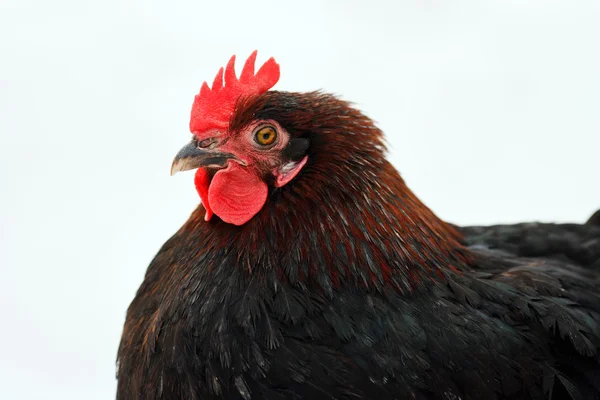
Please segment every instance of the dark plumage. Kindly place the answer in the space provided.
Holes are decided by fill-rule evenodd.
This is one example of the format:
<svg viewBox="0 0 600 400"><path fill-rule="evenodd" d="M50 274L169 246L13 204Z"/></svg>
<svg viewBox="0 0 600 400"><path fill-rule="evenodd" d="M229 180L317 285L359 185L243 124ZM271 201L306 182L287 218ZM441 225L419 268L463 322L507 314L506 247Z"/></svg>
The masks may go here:
<svg viewBox="0 0 600 400"><path fill-rule="evenodd" d="M268 175L263 177L270 187L263 209L240 227L214 217L206 223L202 204L156 255L128 311L118 357L118 399L575 399L599 399L600 391L600 226L536 224L456 228L440 220L412 194L385 156L380 132L367 117L346 103L323 93L268 92L240 100L228 130L236 132L256 120L274 120L292 136L282 154L283 160L299 160L308 155L307 164L290 184L276 188Z"/></svg>
<svg viewBox="0 0 600 400"><path fill-rule="evenodd" d="M597 210L589 219L586 224L589 225L591 225L600 226L600 210Z"/></svg>

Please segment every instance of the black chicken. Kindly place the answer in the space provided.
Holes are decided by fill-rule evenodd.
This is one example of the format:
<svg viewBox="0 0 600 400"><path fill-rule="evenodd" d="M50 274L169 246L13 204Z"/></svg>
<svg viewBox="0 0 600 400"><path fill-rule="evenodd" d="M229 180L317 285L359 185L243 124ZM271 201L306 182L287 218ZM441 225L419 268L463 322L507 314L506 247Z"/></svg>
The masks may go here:
<svg viewBox="0 0 600 400"><path fill-rule="evenodd" d="M118 399L586 399L600 399L600 224L596 216L586 225L523 224L507 226L457 228L438 219L410 190L386 158L381 134L372 121L345 102L322 92L300 93L269 91L279 78L279 67L272 58L254 74L255 51L248 60L238 80L233 69L234 58L218 73L211 90L205 82L194 103L190 127L194 138L175 158L172 172L197 168L195 183L203 202L179 231L165 243L152 262L128 312L118 356Z"/></svg>

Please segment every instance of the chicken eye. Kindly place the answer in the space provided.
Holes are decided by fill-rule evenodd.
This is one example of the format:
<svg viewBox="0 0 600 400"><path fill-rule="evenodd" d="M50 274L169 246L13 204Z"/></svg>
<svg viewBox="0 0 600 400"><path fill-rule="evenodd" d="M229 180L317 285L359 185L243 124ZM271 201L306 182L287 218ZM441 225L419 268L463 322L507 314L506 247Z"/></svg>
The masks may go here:
<svg viewBox="0 0 600 400"><path fill-rule="evenodd" d="M255 136L255 140L259 145L265 146L273 144L277 136L277 132L274 128L270 126L265 127L261 128L256 132Z"/></svg>

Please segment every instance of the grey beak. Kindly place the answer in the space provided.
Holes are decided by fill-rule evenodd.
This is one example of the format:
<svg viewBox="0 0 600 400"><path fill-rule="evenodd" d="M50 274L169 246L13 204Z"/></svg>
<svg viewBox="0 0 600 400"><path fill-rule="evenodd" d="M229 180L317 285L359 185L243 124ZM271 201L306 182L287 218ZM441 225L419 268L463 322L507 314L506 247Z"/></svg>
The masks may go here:
<svg viewBox="0 0 600 400"><path fill-rule="evenodd" d="M198 148L196 142L192 141L185 146L178 152L173 161L171 169L171 176L178 172L195 169L202 167L207 167L222 168L226 167L228 160L235 158L232 154L224 153L207 149Z"/></svg>

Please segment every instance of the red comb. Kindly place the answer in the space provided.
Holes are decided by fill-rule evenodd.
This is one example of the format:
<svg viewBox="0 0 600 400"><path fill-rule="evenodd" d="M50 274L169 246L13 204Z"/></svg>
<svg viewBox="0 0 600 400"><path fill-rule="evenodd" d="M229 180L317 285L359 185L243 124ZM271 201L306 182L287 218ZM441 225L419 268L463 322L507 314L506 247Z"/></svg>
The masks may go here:
<svg viewBox="0 0 600 400"><path fill-rule="evenodd" d="M254 70L257 51L255 50L246 61L239 79L236 77L234 65L235 61L235 54L231 57L225 69L221 67L215 78L211 88L204 81L199 94L195 98L191 112L190 129L192 133L199 134L214 129L226 129L233 114L237 100L242 96L246 97L263 93L267 91L276 84L280 76L279 66L272 57L263 64L255 75Z"/></svg>

